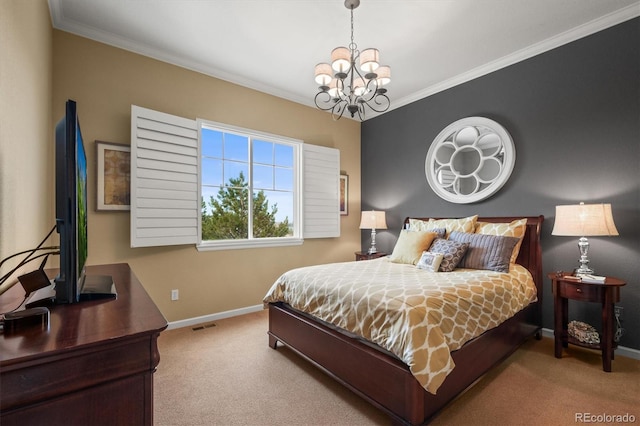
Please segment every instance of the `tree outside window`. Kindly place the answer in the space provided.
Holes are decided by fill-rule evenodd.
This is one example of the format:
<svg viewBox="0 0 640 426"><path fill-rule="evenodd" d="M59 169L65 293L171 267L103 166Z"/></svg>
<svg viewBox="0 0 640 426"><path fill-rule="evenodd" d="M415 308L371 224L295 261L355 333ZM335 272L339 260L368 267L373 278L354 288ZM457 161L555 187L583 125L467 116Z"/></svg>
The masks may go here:
<svg viewBox="0 0 640 426"><path fill-rule="evenodd" d="M291 145L223 131L202 126L202 162L201 237L203 241L232 240L243 240L290 237L294 236L293 228L294 194L294 150Z"/></svg>

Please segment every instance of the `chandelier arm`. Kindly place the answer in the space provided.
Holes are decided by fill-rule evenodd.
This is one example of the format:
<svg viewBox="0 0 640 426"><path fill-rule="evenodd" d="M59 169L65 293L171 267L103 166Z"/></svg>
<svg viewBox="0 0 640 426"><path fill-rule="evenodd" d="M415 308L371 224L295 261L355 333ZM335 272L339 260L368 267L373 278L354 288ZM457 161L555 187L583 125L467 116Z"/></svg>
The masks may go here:
<svg viewBox="0 0 640 426"><path fill-rule="evenodd" d="M332 97L327 91L322 91L317 93L314 99L314 102L317 108L324 111L330 111L333 119L335 121L339 120L342 116L348 104L347 100ZM326 100L322 99L318 99L324 95L328 98ZM322 104L328 105L324 107Z"/></svg>
<svg viewBox="0 0 640 426"><path fill-rule="evenodd" d="M367 90L371 90L369 91L376 93L379 87L377 79L377 74L376 77L369 79L367 83Z"/></svg>
<svg viewBox="0 0 640 426"><path fill-rule="evenodd" d="M379 113L387 111L390 106L390 101L386 94L377 93L370 101L364 102L368 107L375 112ZM379 105L383 108L377 108L373 106L370 102L372 102L377 105ZM382 102L378 100L382 98Z"/></svg>
<svg viewBox="0 0 640 426"><path fill-rule="evenodd" d="M355 67L355 63L353 57L353 53L352 51L351 58L351 71L349 74L350 83L349 84L349 103L351 104L353 103L354 91L354 76L357 72L356 68Z"/></svg>
<svg viewBox="0 0 640 426"><path fill-rule="evenodd" d="M338 98L342 101L348 102L348 98L346 94L345 89L344 79L342 78L338 78L336 82L337 95L337 99Z"/></svg>
<svg viewBox="0 0 640 426"><path fill-rule="evenodd" d="M367 103L373 100L378 92L379 87L376 79L372 78L367 81L366 88L365 92L360 97L360 98L363 102Z"/></svg>
<svg viewBox="0 0 640 426"><path fill-rule="evenodd" d="M330 102L335 99L333 99L328 92L324 91L319 91L314 98L314 102L317 108L326 111L332 110L335 106L337 104ZM320 104L319 99L322 95L327 95L327 100L321 99L320 100L323 104L329 104L328 106L324 107Z"/></svg>
<svg viewBox="0 0 640 426"><path fill-rule="evenodd" d="M341 101L337 103L336 103L331 110L332 119L337 122L343 115L347 105L346 101Z"/></svg>

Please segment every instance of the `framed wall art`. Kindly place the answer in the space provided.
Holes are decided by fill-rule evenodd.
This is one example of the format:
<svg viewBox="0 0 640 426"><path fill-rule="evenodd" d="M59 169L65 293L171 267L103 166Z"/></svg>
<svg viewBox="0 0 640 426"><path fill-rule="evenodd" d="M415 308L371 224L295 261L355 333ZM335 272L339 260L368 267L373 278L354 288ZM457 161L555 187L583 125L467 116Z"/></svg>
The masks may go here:
<svg viewBox="0 0 640 426"><path fill-rule="evenodd" d="M348 215L348 175L340 175L340 215Z"/></svg>
<svg viewBox="0 0 640 426"><path fill-rule="evenodd" d="M100 141L96 141L97 155L97 210L113 211L114 210L130 210L130 146L126 145Z"/></svg>

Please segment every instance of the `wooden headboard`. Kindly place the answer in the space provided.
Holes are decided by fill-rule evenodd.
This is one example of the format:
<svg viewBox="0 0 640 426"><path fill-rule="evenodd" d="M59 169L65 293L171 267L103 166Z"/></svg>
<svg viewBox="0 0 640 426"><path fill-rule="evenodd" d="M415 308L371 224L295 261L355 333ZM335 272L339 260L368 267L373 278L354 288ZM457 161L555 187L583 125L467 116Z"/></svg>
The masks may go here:
<svg viewBox="0 0 640 426"><path fill-rule="evenodd" d="M543 276L542 271L542 254L540 240L541 229L544 218L541 214L540 216L499 217L478 217L478 222L504 223L508 223L514 220L525 218L527 219L526 229L516 263L520 264L529 270L532 275L538 290L538 300L542 301ZM412 217L411 219L425 220L429 220L429 218ZM405 225L409 223L409 216L404 221Z"/></svg>

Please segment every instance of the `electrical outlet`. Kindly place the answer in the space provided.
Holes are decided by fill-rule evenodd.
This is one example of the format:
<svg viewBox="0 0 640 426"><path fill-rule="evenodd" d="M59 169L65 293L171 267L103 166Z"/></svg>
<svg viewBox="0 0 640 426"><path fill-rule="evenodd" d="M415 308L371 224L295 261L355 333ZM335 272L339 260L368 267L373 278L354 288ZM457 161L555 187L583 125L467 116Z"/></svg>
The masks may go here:
<svg viewBox="0 0 640 426"><path fill-rule="evenodd" d="M615 316L618 320L622 320L623 314L623 307L619 306L614 306L614 314Z"/></svg>
<svg viewBox="0 0 640 426"><path fill-rule="evenodd" d="M171 299L172 301L176 301L179 300L179 291L178 289L175 289L171 290Z"/></svg>

